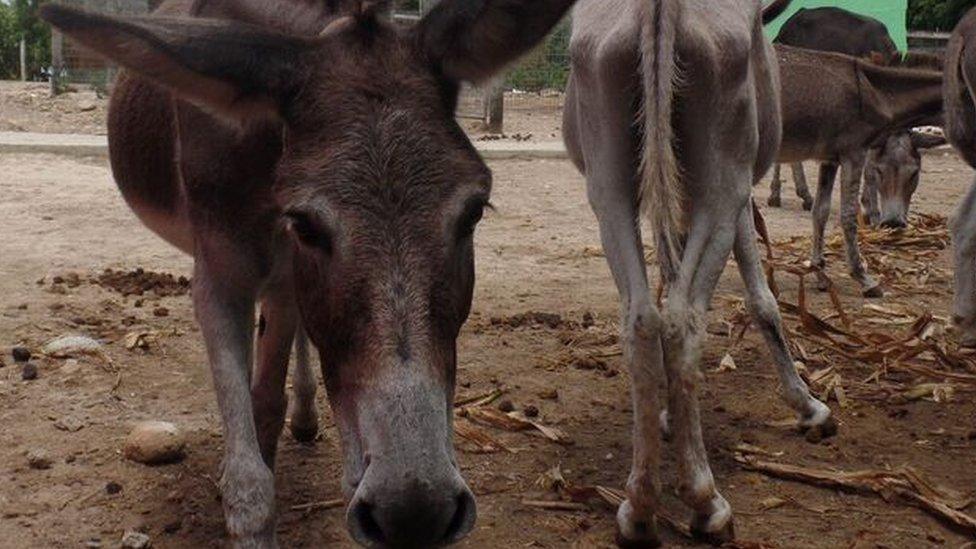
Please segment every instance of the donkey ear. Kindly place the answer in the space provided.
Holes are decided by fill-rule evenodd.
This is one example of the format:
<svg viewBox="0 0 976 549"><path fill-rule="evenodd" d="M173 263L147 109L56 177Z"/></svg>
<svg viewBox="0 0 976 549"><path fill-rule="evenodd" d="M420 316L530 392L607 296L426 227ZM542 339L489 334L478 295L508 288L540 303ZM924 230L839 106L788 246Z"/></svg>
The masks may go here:
<svg viewBox="0 0 976 549"><path fill-rule="evenodd" d="M430 59L438 63L444 75L456 81L480 82L486 79L529 50L545 37L576 0L442 0L420 23L417 29L421 46Z"/></svg>
<svg viewBox="0 0 976 549"><path fill-rule="evenodd" d="M218 114L237 119L258 115L277 116L281 102L300 84L302 55L310 46L309 42L240 23L212 20L153 17L112 17L50 3L41 6L41 17L82 45L135 72L169 88L182 97Z"/></svg>
<svg viewBox="0 0 976 549"><path fill-rule="evenodd" d="M938 147L947 144L946 138L940 135L912 131L910 134L910 138L913 146L917 149L928 149Z"/></svg>

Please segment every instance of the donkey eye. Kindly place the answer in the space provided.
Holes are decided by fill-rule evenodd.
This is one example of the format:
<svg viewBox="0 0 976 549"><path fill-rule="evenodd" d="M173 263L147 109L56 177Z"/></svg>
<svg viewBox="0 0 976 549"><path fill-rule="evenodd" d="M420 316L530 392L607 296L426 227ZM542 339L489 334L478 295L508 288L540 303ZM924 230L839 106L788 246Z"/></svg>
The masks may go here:
<svg viewBox="0 0 976 549"><path fill-rule="evenodd" d="M307 246L319 248L325 251L331 251L331 236L328 230L316 222L313 217L305 212L297 211L293 210L285 213L285 217L288 224L289 229L302 244Z"/></svg>
<svg viewBox="0 0 976 549"><path fill-rule="evenodd" d="M487 206L485 203L479 202L470 205L460 219L459 230L459 236L464 237L472 235L478 222L483 218L484 211Z"/></svg>

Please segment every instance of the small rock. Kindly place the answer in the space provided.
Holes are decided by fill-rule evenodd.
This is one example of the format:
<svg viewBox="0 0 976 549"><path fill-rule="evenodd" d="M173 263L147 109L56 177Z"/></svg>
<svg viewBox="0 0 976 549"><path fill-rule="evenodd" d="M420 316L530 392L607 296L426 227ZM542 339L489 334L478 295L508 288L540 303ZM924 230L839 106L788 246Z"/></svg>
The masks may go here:
<svg viewBox="0 0 976 549"><path fill-rule="evenodd" d="M94 102L85 100L83 100L78 103L77 107L80 112L88 112L96 110L97 106Z"/></svg>
<svg viewBox="0 0 976 549"><path fill-rule="evenodd" d="M34 380L38 378L38 370L37 366L33 363L27 363L22 366L21 376L22 380L27 381Z"/></svg>
<svg viewBox="0 0 976 549"><path fill-rule="evenodd" d="M547 400L558 400L559 396L557 389L545 389L537 393L540 398Z"/></svg>
<svg viewBox="0 0 976 549"><path fill-rule="evenodd" d="M122 485L115 481L111 481L106 484L105 489L106 493L110 495L114 495L120 493L123 489Z"/></svg>
<svg viewBox="0 0 976 549"><path fill-rule="evenodd" d="M46 355L58 358L68 358L75 355L96 353L101 350L102 344L90 337L77 335L70 335L55 339L45 344L42 350Z"/></svg>
<svg viewBox="0 0 976 549"><path fill-rule="evenodd" d="M85 541L84 546L87 549L99 549L103 547L101 540L96 538L93 538Z"/></svg>
<svg viewBox="0 0 976 549"><path fill-rule="evenodd" d="M151 541L149 536L140 532L126 531L123 535L121 545L122 549L148 549L151 545Z"/></svg>
<svg viewBox="0 0 976 549"><path fill-rule="evenodd" d="M523 412L527 417L534 418L539 416L539 410L536 406L532 405L528 405L524 407Z"/></svg>
<svg viewBox="0 0 976 549"><path fill-rule="evenodd" d="M54 426L59 430L69 432L76 432L85 427L85 422L73 416L63 416L54 421Z"/></svg>
<svg viewBox="0 0 976 549"><path fill-rule="evenodd" d="M154 316L159 317L165 317L169 316L169 311L167 308L163 307L158 307L153 310L153 312Z"/></svg>
<svg viewBox="0 0 976 549"><path fill-rule="evenodd" d="M146 421L136 425L126 439L123 449L123 455L130 460L149 465L172 463L181 460L185 455L185 440L177 428L172 423L157 421Z"/></svg>
<svg viewBox="0 0 976 549"><path fill-rule="evenodd" d="M506 413L514 411L515 407L513 403L510 399L504 399L498 403L498 408L499 410Z"/></svg>
<svg viewBox="0 0 976 549"><path fill-rule="evenodd" d="M78 360L74 359L68 359L60 369L61 373L68 375L72 375L76 373L81 370L81 366Z"/></svg>
<svg viewBox="0 0 976 549"><path fill-rule="evenodd" d="M11 352L13 359L17 362L26 362L30 360L32 356L30 350L25 347L18 346L13 348Z"/></svg>
<svg viewBox="0 0 976 549"><path fill-rule="evenodd" d="M43 470L50 469L53 464L53 460L45 450L41 449L34 449L27 452L27 458L28 464L32 469Z"/></svg>

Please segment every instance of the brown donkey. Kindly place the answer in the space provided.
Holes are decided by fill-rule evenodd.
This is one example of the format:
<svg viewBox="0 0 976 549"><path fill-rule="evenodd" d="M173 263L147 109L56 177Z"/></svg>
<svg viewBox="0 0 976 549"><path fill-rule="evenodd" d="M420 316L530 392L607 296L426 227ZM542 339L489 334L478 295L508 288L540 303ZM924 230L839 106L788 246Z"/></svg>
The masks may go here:
<svg viewBox="0 0 976 549"><path fill-rule="evenodd" d="M954 30L948 46L945 70L945 132L948 139L970 166L976 169L976 8L963 18ZM976 182L974 182L960 204L950 224L954 250L954 295L953 320L962 333L961 345L968 347L976 347Z"/></svg>
<svg viewBox="0 0 976 549"><path fill-rule="evenodd" d="M865 297L882 297L881 286L866 272L857 243L858 203L862 175L869 149L882 145L890 134L938 117L942 110L942 74L936 71L886 67L846 55L775 45L779 59L783 96L790 99L783 102L783 139L778 159L781 164L814 159L821 162L819 181L813 208L813 239L812 262L816 267L824 267L824 233L829 214L834 182L839 166L841 170L841 217L850 274L861 286ZM818 283L823 290L829 282L822 274Z"/></svg>
<svg viewBox="0 0 976 549"><path fill-rule="evenodd" d="M733 535L732 508L716 487L701 431L698 389L702 376L699 368L707 307L729 257L733 252L744 281L750 311L770 346L781 381L784 399L797 415L801 427L827 437L837 430L829 408L814 398L797 372L787 346L777 303L767 284L758 253L751 198L752 187L775 161L781 134L778 75L775 53L763 34L762 21L789 2L775 1L762 16L759 0L713 0L689 3L680 0L580 0L574 13L571 49L572 68L564 118L565 143L576 165L585 175L589 199L598 220L602 243L620 297L621 337L625 361L631 373L634 420L633 456L626 501L619 507L617 519L621 543L642 547L658 543L655 521L660 505L660 385L667 380L669 414L673 424L679 496L693 510L692 533L714 542L728 541ZM656 232L658 253L669 290L666 305L659 310L650 293L640 225L640 210L646 211ZM643 113L643 127L634 128L638 113Z"/></svg>
<svg viewBox="0 0 976 549"><path fill-rule="evenodd" d="M169 0L152 17L107 17L47 3L42 16L69 36L126 67L112 97L109 126L112 168L122 195L147 226L195 258L193 300L209 356L226 445L221 484L227 529L236 547L275 547L274 456L286 409L285 381L292 340L302 325L320 353L325 383L342 442L348 527L355 541L374 547L430 547L456 542L473 528L476 504L457 467L452 444L452 410L456 365L456 338L471 306L474 271L472 235L490 195L491 174L453 118L460 82L484 80L542 39L570 7L574 0L444 0L410 31L398 31L382 17L387 2L348 0ZM301 374L293 431L303 439L315 436L314 412L308 371ZM264 322L258 332L256 361L252 360L254 308L258 302ZM299 371L309 367L299 352Z"/></svg>

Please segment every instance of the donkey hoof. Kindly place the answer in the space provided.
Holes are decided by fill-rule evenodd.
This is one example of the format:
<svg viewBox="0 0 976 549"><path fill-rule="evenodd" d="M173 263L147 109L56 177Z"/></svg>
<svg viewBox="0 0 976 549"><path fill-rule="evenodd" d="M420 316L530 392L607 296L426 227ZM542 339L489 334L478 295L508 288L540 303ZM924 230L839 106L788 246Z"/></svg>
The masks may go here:
<svg viewBox="0 0 976 549"><path fill-rule="evenodd" d="M652 514L648 519L635 517L635 512L629 500L625 500L620 506L617 513L617 522L618 528L616 536L616 542L619 547L627 549L644 549L655 548L661 546L657 528L656 519Z"/></svg>
<svg viewBox="0 0 976 549"><path fill-rule="evenodd" d="M813 201L811 200L804 200L802 204L802 207L804 211L811 211L813 208Z"/></svg>
<svg viewBox="0 0 976 549"><path fill-rule="evenodd" d="M782 200L778 197L770 196L768 200L767 201L767 205L771 207L777 207L777 208L782 206L781 201Z"/></svg>
<svg viewBox="0 0 976 549"><path fill-rule="evenodd" d="M830 438L836 435L838 431L838 426L833 416L829 416L826 420L819 424L811 426L805 429L804 435L806 440L811 443L818 443L825 439Z"/></svg>
<svg viewBox="0 0 976 549"><path fill-rule="evenodd" d="M710 516L704 515L696 515L692 520L690 527L690 532L693 538L703 543L715 546L721 546L727 544L735 539L734 528L734 522L731 514L725 519L725 523L716 528L712 524L714 515Z"/></svg>
<svg viewBox="0 0 976 549"><path fill-rule="evenodd" d="M872 287L865 289L862 293L865 298L881 298L884 296L884 292L880 285L876 285Z"/></svg>

